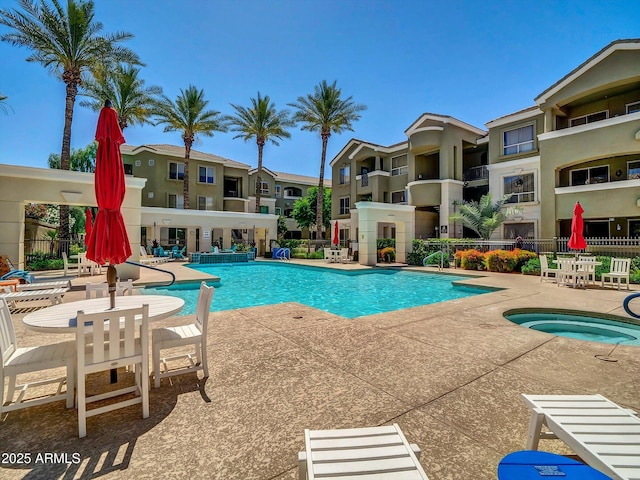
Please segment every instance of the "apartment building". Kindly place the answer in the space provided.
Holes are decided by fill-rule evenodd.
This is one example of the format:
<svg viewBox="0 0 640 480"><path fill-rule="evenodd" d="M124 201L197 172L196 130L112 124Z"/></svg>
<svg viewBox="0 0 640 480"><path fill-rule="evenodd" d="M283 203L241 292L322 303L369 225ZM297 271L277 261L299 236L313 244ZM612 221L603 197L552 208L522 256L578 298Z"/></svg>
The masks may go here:
<svg viewBox="0 0 640 480"><path fill-rule="evenodd" d="M189 164L189 210L184 210L184 147L171 145L147 145L135 146L121 145L125 174L148 179L142 191L141 207L141 244L150 244L154 239L164 246L187 245L187 251L208 251L214 245L228 249L233 243L241 241L256 243L261 255L267 248L271 239L277 239L277 217L273 214L257 214L249 209L249 175L250 165L191 149Z"/></svg>
<svg viewBox="0 0 640 480"><path fill-rule="evenodd" d="M404 237L462 237L466 232L448 219L460 201L476 199L488 191L497 197L510 193L510 202L521 207L522 212L505 223L496 238L569 236L573 206L578 201L584 206L585 236L623 237L640 235L640 39L615 40L534 98L535 105L488 122L485 131L448 116L424 113L405 130L406 141L388 147L353 138L331 162L334 181L332 218L350 239L363 242L365 235L358 231L364 227L374 237L395 237L400 222ZM377 214L367 216L366 226L358 217L365 208L368 212L375 203ZM405 212L403 221L397 222L395 210Z"/></svg>
<svg viewBox="0 0 640 480"><path fill-rule="evenodd" d="M261 212L284 216L286 220L287 231L284 236L287 239L304 239L315 238L316 232L314 228L311 232L308 228L301 229L292 217L293 209L295 201L307 195L308 188L318 187L318 178L283 172L276 172L263 167L261 178ZM249 172L250 197L249 211L255 211L255 198L257 186L257 168L253 168ZM324 186L328 188L332 186L331 179L324 179Z"/></svg>

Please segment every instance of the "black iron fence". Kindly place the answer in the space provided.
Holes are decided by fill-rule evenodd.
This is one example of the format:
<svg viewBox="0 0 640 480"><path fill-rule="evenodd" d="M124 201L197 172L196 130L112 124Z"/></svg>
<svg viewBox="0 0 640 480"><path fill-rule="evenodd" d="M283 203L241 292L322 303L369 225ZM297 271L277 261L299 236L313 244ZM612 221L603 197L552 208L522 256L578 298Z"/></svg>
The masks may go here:
<svg viewBox="0 0 640 480"><path fill-rule="evenodd" d="M45 238L39 239L30 239L24 241L24 248L25 262L29 263L33 258L46 256L51 259L62 259L62 252L64 251L69 255L72 249L84 250L84 235L80 235L65 239L55 239L53 240Z"/></svg>

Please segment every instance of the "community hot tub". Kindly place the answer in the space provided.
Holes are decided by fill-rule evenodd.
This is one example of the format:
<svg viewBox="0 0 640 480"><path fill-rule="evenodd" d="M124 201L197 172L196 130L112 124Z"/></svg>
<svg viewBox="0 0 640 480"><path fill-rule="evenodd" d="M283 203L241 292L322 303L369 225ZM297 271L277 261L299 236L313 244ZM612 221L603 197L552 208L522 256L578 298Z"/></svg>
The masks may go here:
<svg viewBox="0 0 640 480"><path fill-rule="evenodd" d="M512 322L524 327L564 337L603 343L640 346L640 325L632 320L627 318L589 312L573 311L553 309L518 309L504 312L504 317Z"/></svg>
<svg viewBox="0 0 640 480"><path fill-rule="evenodd" d="M230 252L208 253L203 253L195 252L189 254L191 263L208 264L225 264L232 263L247 262L251 260L255 260L255 254L252 250L248 252Z"/></svg>

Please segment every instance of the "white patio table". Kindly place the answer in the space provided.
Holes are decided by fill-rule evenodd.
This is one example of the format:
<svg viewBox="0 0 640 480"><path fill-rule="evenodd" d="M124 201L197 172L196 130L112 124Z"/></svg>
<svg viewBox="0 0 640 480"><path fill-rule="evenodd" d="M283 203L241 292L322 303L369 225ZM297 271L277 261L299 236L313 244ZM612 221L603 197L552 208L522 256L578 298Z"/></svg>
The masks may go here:
<svg viewBox="0 0 640 480"><path fill-rule="evenodd" d="M578 284L578 280L577 275L573 274L570 281L562 273L563 269L562 265L564 264L573 272L580 272L586 275L588 272L586 271L588 267L593 267L594 270L596 266L601 266L603 262L590 260L579 260L568 258L559 258L553 262L557 264L559 268L556 274L557 283L563 285L576 287Z"/></svg>
<svg viewBox="0 0 640 480"><path fill-rule="evenodd" d="M49 333L75 333L77 311L81 310L87 312L109 311L110 298L108 297L96 298L60 304L29 313L22 319L26 328L35 331ZM124 309L140 307L145 304L149 304L149 322L157 321L168 318L181 311L184 305L184 300L176 297L159 295L134 295L130 296L116 296L116 309Z"/></svg>

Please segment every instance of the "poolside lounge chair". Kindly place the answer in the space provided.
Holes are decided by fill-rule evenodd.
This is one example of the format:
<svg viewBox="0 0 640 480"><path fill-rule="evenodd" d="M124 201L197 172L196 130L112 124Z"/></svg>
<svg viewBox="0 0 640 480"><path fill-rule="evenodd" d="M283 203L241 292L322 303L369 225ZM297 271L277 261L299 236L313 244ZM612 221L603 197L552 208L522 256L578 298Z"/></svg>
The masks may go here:
<svg viewBox="0 0 640 480"><path fill-rule="evenodd" d="M25 270L16 269L11 260L7 257L3 257L5 263L9 270L8 272L0 276L0 280L21 279L30 284L33 280L33 275L29 272Z"/></svg>
<svg viewBox="0 0 640 480"><path fill-rule="evenodd" d="M7 303L4 298L0 298L0 414L5 412L65 399L67 408L74 408L74 378L75 346L73 342L69 342L40 346L21 348L17 346L14 327ZM18 375L52 369L66 366L66 376L46 379L18 385L17 380ZM25 393L29 387L58 383L59 387L55 393L44 396L40 395L32 399L25 399ZM8 382L7 397L4 396L6 378ZM62 385L67 382L66 392L62 392ZM17 390L18 396L14 398Z"/></svg>
<svg viewBox="0 0 640 480"><path fill-rule="evenodd" d="M208 321L214 288L208 286L202 281L200 288L196 311L195 323L183 326L152 329L152 356L155 388L160 388L161 378L182 374L192 371L202 370L205 378L209 376L206 348ZM164 358L160 358L161 350L181 347L192 344L195 348L195 353L182 354ZM180 358L186 358L190 364L186 367L170 370L166 361L176 360ZM161 372L161 363L165 370ZM194 355L196 362L193 361Z"/></svg>
<svg viewBox="0 0 640 480"><path fill-rule="evenodd" d="M587 464L614 479L628 479L637 478L640 471L640 456L638 448L638 438L640 438L640 419L630 411L617 405L601 395L522 395L524 402L532 410L526 448L530 450L538 450L539 439L561 439ZM551 432L541 432L542 425L546 425Z"/></svg>
<svg viewBox="0 0 640 480"><path fill-rule="evenodd" d="M620 285L622 280L625 280L627 290L629 290L630 277L630 264L631 260L627 258L612 258L611 263L610 272L602 274L601 285L603 288L606 282L612 285L617 284L617 289L620 290Z"/></svg>
<svg viewBox="0 0 640 480"><path fill-rule="evenodd" d="M59 281L34 282L34 283L17 285L17 291L22 291L41 290L63 288L67 290L67 291L71 289L71 282L68 280L63 280Z"/></svg>
<svg viewBox="0 0 640 480"><path fill-rule="evenodd" d="M42 301L46 300L51 302L52 305L62 303L62 298L69 288L51 288L53 289L39 290L32 290L4 293L0 293L0 297L4 298L8 304L10 308L17 308L16 302L37 301Z"/></svg>
<svg viewBox="0 0 640 480"><path fill-rule="evenodd" d="M184 254L186 250L186 246L184 246L181 250L176 244L172 249L171 254L172 258L177 259L184 259L186 258Z"/></svg>
<svg viewBox="0 0 640 480"><path fill-rule="evenodd" d="M549 267L548 258L546 255L542 254L539 256L541 268L541 275L540 280L542 283L543 279L551 279L550 275L553 275L555 281L556 280L557 270Z"/></svg>
<svg viewBox="0 0 640 480"><path fill-rule="evenodd" d="M419 461L421 451L417 445L409 443L397 424L387 426L334 430L313 430L305 429L305 439L306 449L298 454L298 468L299 480L312 480L318 478L360 479L365 478L369 480L402 479L416 479L429 480Z"/></svg>

